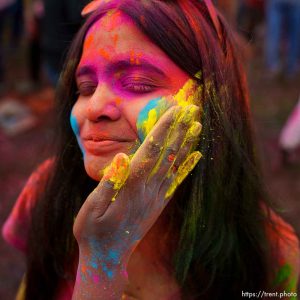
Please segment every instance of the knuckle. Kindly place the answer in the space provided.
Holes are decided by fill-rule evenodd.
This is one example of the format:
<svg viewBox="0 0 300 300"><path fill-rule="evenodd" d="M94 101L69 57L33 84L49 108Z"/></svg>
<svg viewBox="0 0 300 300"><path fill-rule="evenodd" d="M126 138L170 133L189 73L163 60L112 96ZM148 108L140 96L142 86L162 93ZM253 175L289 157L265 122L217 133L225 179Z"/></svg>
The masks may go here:
<svg viewBox="0 0 300 300"><path fill-rule="evenodd" d="M167 146L165 150L165 153L167 158L175 156L175 155L178 151L178 149L177 149L173 146Z"/></svg>
<svg viewBox="0 0 300 300"><path fill-rule="evenodd" d="M161 148L160 144L153 142L149 142L149 144L147 146L147 151L150 157L151 156L160 154L162 149Z"/></svg>
<svg viewBox="0 0 300 300"><path fill-rule="evenodd" d="M174 123L177 118L179 109L175 107L172 107L170 111L167 114L166 118L164 118L162 123L161 126L165 128L164 129L168 130Z"/></svg>
<svg viewBox="0 0 300 300"><path fill-rule="evenodd" d="M189 129L190 125L190 123L188 122L178 122L178 129L181 131L187 131Z"/></svg>

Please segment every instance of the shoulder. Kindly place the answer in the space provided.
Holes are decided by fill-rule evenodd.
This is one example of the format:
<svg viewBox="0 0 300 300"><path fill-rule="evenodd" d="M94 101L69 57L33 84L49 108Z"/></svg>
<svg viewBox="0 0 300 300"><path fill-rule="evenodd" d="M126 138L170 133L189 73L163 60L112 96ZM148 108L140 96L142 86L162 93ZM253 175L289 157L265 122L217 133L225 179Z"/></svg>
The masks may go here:
<svg viewBox="0 0 300 300"><path fill-rule="evenodd" d="M45 161L41 164L38 167L30 176L15 203L12 210L4 224L2 228L2 235L5 240L10 244L16 248L24 252L26 251L26 245L27 235L31 217L31 211L35 203L38 198L39 193L43 191L45 187L45 185L53 167L54 159L50 158Z"/></svg>
<svg viewBox="0 0 300 300"><path fill-rule="evenodd" d="M287 292L297 292L297 283L299 279L300 254L299 245L299 241L297 236L293 228L277 214L273 211L269 210L270 223L267 227L267 232L271 246L273 252L278 262L278 265L273 283L274 286L283 290Z"/></svg>

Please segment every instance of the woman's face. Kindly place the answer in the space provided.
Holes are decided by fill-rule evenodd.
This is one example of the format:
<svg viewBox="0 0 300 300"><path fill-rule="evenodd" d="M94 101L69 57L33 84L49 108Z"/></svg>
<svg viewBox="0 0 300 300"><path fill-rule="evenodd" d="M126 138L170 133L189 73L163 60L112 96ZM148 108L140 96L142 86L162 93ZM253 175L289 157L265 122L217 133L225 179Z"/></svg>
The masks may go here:
<svg viewBox="0 0 300 300"><path fill-rule="evenodd" d="M96 22L89 30L85 38L82 55L76 73L76 78L79 95L72 110L71 121L72 127L84 156L84 163L87 174L95 180L99 181L101 177L101 172L112 160L115 155L120 152L131 154L136 147L139 141L137 122L141 114L145 112L145 107L155 99L174 94L188 81L189 76L173 63L168 56L139 31L130 18L118 12L114 12L106 15ZM174 104L170 102L170 106Z"/></svg>

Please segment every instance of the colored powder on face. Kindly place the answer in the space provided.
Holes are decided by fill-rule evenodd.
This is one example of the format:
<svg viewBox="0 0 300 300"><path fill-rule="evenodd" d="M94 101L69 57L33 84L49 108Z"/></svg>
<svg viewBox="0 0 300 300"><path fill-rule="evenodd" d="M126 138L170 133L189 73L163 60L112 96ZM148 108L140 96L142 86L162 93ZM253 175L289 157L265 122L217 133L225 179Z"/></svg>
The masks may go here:
<svg viewBox="0 0 300 300"><path fill-rule="evenodd" d="M162 152L164 148L165 150L171 142L172 136L171 132L172 133L175 129L176 126L180 123L186 124L187 126L191 126L191 124L195 119L197 111L199 110L197 106L193 105L189 105L191 106L186 106L181 108L181 110L177 113L173 123L170 127L166 138L165 139L164 144L161 149ZM157 161L150 174L149 179L157 173L164 158L162 154Z"/></svg>
<svg viewBox="0 0 300 300"><path fill-rule="evenodd" d="M70 121L71 127L75 135L79 146L81 151L83 154L84 157L85 155L85 153L84 148L80 140L80 130L78 124L78 123L75 116L71 113L70 117Z"/></svg>
<svg viewBox="0 0 300 300"><path fill-rule="evenodd" d="M113 38L114 48L118 47L117 46L118 38L118 34L114 34L116 35L113 35Z"/></svg>
<svg viewBox="0 0 300 300"><path fill-rule="evenodd" d="M194 118L195 114L198 110L198 107L194 106L192 106L187 109L182 110L182 111L179 116L177 121L175 122L182 123L188 125L191 123ZM185 107L187 107L186 105Z"/></svg>
<svg viewBox="0 0 300 300"><path fill-rule="evenodd" d="M199 109L192 105L198 100L199 92L201 91L201 87L197 85L194 80L190 79L185 84L170 100L170 98L166 99L165 97L155 99L150 101L144 108L140 113L137 120L137 128L139 137L142 143L162 115L166 110L174 104L184 108L176 119L176 122L172 125L173 127L177 124L181 122L187 124L191 123L195 116L195 111ZM157 172L162 161L162 156L160 158L151 172L150 177L152 176ZM174 192L180 183L179 183L173 185ZM165 142L165 146L168 142L168 136Z"/></svg>
<svg viewBox="0 0 300 300"><path fill-rule="evenodd" d="M71 127L75 135L78 136L79 134L79 127L76 119L74 115L71 114L70 119L70 121Z"/></svg>
<svg viewBox="0 0 300 300"><path fill-rule="evenodd" d="M182 107L184 107L193 104L197 104L199 105L201 103L195 103L195 95L199 94L199 91L200 93L202 88L201 86L197 86L195 81L191 79L185 83L185 84L174 96L174 97L176 104Z"/></svg>
<svg viewBox="0 0 300 300"><path fill-rule="evenodd" d="M115 100L116 105L120 105L122 103L122 99L119 97L118 96Z"/></svg>
<svg viewBox="0 0 300 300"><path fill-rule="evenodd" d="M143 142L148 134L161 116L171 105L165 98L157 98L148 102L148 104L143 108L139 114L137 121L137 125L138 135L141 142Z"/></svg>
<svg viewBox="0 0 300 300"><path fill-rule="evenodd" d="M124 21L121 17L121 12L114 9L110 9L102 19L103 21L103 30L110 32L112 32L115 28L119 26L120 27L123 25Z"/></svg>
<svg viewBox="0 0 300 300"><path fill-rule="evenodd" d="M151 130L166 110L175 104L180 106L185 107L192 104L195 104L196 100L195 96L196 96L200 93L202 88L201 86L197 86L195 80L189 79L185 84L177 93L173 96L174 102L171 102L164 97L154 99L149 102L141 111L138 117L137 122L138 137L142 143ZM200 105L200 103L197 104Z"/></svg>
<svg viewBox="0 0 300 300"><path fill-rule="evenodd" d="M140 53L135 53L133 49L131 52L130 50L130 64L135 65L139 65L140 63L140 59L142 56L142 54Z"/></svg>
<svg viewBox="0 0 300 300"><path fill-rule="evenodd" d="M84 48L88 49L89 47L90 49L92 42L93 44L94 37L93 35L88 35L85 40L84 44Z"/></svg>
<svg viewBox="0 0 300 300"><path fill-rule="evenodd" d="M101 55L104 59L109 60L110 59L110 55L105 49L101 48L99 50L100 57Z"/></svg>

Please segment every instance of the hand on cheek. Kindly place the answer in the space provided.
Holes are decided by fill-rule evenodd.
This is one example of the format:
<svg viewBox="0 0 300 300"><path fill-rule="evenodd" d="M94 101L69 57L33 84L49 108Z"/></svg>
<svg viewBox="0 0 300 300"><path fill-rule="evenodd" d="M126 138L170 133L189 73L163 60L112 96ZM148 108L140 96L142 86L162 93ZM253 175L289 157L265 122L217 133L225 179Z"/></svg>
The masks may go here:
<svg viewBox="0 0 300 300"><path fill-rule="evenodd" d="M183 108L184 107L194 104L197 105L196 101L197 95L201 90L201 87L197 86L194 80L190 79L185 84L175 95L171 96L163 97L154 99L149 101L147 105L141 110L138 116L136 125L137 129L138 135L140 142L143 142L154 126L163 114L172 106L177 105Z"/></svg>
<svg viewBox="0 0 300 300"><path fill-rule="evenodd" d="M116 155L111 163L105 170L101 181L94 191L89 196L81 208L76 218L73 230L80 249L79 270L78 277L90 282L96 278L98 283L100 277L108 285L115 280L124 279L128 261L135 248L159 217L177 188L193 169L201 158L200 152L196 151L191 153L194 144L198 139L201 129L201 124L196 120L199 120L199 107L192 105L181 107L178 105L170 107L157 122L131 160L126 154L120 153Z"/></svg>

